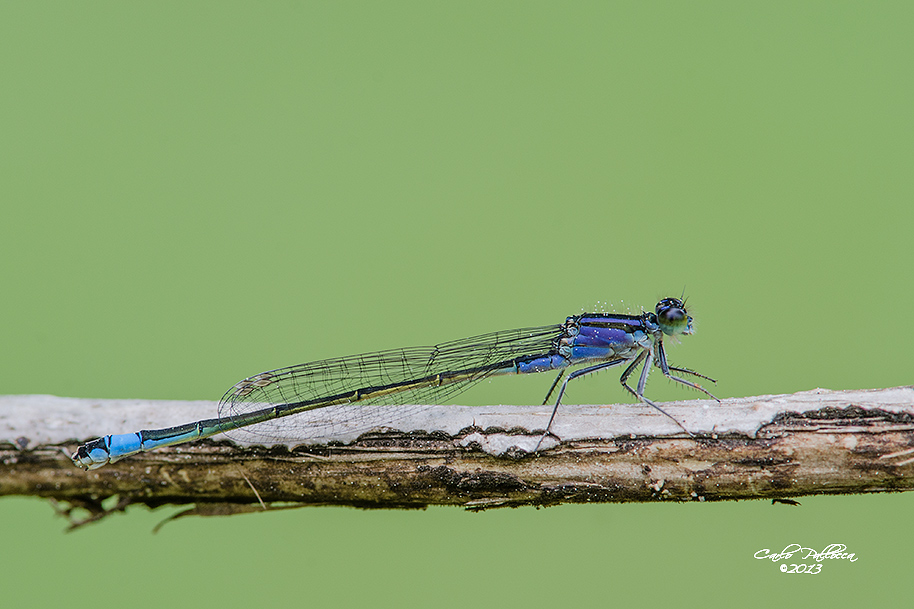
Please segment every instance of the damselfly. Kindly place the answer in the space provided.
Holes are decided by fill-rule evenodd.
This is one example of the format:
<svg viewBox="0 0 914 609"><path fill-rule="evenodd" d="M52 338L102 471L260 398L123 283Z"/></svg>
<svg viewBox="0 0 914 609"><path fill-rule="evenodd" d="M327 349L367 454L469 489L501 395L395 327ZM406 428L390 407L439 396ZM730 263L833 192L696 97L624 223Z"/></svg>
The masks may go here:
<svg viewBox="0 0 914 609"><path fill-rule="evenodd" d="M662 338L693 333L692 319L687 313L683 300L668 297L656 304L655 311L632 315L589 313L572 316L560 324L496 332L427 347L404 348L307 363L265 372L245 379L233 386L220 401L218 417L169 428L106 436L81 445L71 457L75 464L88 470L144 451L183 443L322 408L344 404L369 405L439 404L481 380L500 375L559 371L545 399L547 404L558 387L558 394L543 438L550 430L569 381L607 368L628 364L620 378L623 388L638 399L686 428L643 394L650 369L656 365L667 378L715 397L698 384L672 374L676 372L715 381L688 369L668 365ZM638 364L643 366L635 389L627 381ZM568 367L587 365L566 375Z"/></svg>

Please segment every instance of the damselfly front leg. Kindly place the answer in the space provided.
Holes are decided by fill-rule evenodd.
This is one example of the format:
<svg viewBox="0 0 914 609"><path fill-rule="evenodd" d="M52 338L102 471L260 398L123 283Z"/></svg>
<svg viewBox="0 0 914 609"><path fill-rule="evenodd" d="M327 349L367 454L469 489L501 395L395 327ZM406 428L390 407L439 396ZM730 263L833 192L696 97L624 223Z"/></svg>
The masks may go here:
<svg viewBox="0 0 914 609"><path fill-rule="evenodd" d="M662 372L667 378L698 390L704 393L720 403L719 399L701 386L697 384L672 374L671 371L679 372L696 376L712 382L716 384L716 380L687 369L672 367L668 365L664 348L662 342L657 342L658 364Z"/></svg>
<svg viewBox="0 0 914 609"><path fill-rule="evenodd" d="M645 349L639 354L625 370L620 380L623 387L640 401L652 407L673 421L690 436L695 436L687 429L674 417L668 413L652 401L645 397L643 393L645 388L649 372L654 359L652 350ZM633 370L643 361L643 367L639 379L637 390L633 389L626 383Z"/></svg>

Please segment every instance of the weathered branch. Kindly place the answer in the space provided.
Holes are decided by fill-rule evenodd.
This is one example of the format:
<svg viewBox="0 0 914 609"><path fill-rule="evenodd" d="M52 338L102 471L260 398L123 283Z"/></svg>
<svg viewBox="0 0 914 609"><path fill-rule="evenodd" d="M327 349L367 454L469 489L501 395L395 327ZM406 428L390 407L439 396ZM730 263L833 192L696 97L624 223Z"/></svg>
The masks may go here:
<svg viewBox="0 0 914 609"><path fill-rule="evenodd" d="M118 494L121 507L134 502L150 505L195 503L211 511L278 502L317 505L415 508L435 504L480 508L577 502L783 498L812 494L893 491L914 489L914 386L888 389L849 391L814 390L788 395L665 403L662 407L696 435L688 438L672 421L641 405L562 406L553 428L556 437L547 437L538 454L532 454L550 414L549 406L427 407L375 407L377 417L410 413L389 428L356 436L359 430L309 441L310 446L252 446L226 440L208 441L141 454L87 473L75 467L67 457L77 444L100 435L163 427L215 415L215 403L57 398L52 396L0 396L0 495L36 495L70 502L101 514L100 500Z"/></svg>

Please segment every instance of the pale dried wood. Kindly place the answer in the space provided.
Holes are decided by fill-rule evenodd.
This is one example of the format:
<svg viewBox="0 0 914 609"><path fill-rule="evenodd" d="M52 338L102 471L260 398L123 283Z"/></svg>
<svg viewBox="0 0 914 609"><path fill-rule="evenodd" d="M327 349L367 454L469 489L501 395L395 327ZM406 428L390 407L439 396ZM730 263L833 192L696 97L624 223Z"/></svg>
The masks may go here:
<svg viewBox="0 0 914 609"><path fill-rule="evenodd" d="M379 508L416 508L431 505L457 505L472 509L565 503L668 500L781 499L813 494L894 491L914 489L914 387L848 391L813 390L787 395L665 403L663 407L696 435L688 438L672 421L641 405L562 406L552 431L537 454L532 453L550 413L549 406L426 407L383 430L312 439L307 446L251 446L224 440L202 442L144 453L86 473L72 465L68 456L79 443L102 434L168 426L214 415L214 403L137 400L93 400L47 396L0 396L0 495L37 495L87 508L98 516L106 513L100 501L117 494L116 510L130 504L197 504L197 512L236 512L284 501L302 505L342 505ZM396 414L396 407L388 407L377 416Z"/></svg>

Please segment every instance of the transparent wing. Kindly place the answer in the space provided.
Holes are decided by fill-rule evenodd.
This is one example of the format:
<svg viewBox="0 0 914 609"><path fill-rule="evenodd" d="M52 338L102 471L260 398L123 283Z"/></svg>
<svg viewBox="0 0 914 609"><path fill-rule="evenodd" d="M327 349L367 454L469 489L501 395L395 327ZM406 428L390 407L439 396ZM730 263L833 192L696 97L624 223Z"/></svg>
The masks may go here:
<svg viewBox="0 0 914 609"><path fill-rule="evenodd" d="M440 404L478 382L500 372L496 364L549 353L562 333L561 324L496 332L431 346L397 349L311 362L261 373L240 381L224 395L219 406L219 417L225 418L278 405L314 402L306 411L228 432L230 436L247 441L262 439L291 440L331 436L341 432L360 432L395 422L430 404ZM409 387L408 382L460 371L467 371L459 380L442 384L419 383ZM369 398L352 399L358 390L391 386L389 393L369 392ZM353 397L340 400L346 393Z"/></svg>

